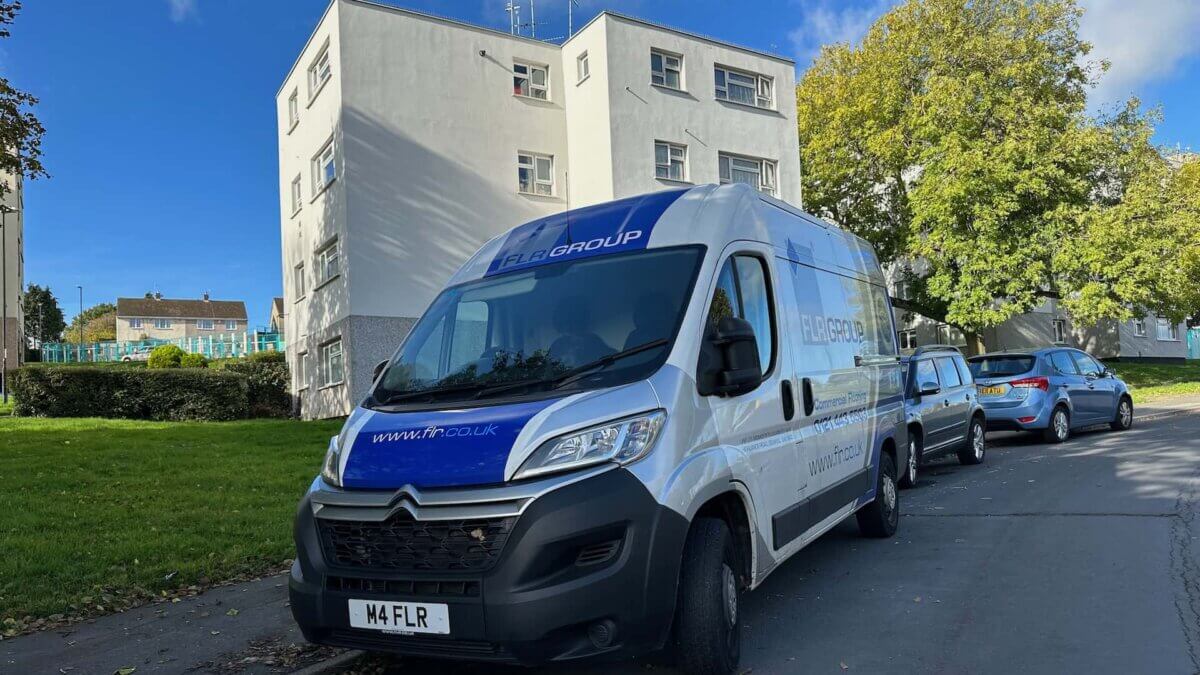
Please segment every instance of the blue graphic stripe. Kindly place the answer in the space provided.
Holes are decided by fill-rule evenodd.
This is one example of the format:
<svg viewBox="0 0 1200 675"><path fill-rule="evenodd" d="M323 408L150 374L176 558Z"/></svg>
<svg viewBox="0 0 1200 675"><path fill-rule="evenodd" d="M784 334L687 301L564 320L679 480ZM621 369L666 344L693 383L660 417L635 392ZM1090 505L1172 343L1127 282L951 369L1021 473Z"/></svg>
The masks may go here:
<svg viewBox="0 0 1200 675"><path fill-rule="evenodd" d="M529 420L558 399L550 399L518 404L467 409L404 413L375 413L348 443L349 450L342 476L344 487L370 489L398 488L410 484L419 488L482 485L504 482L504 470L515 440Z"/></svg>
<svg viewBox="0 0 1200 675"><path fill-rule="evenodd" d="M490 276L551 263L646 248L653 227L668 207L688 190L680 189L658 192L564 212L521 225L510 232L483 276Z"/></svg>

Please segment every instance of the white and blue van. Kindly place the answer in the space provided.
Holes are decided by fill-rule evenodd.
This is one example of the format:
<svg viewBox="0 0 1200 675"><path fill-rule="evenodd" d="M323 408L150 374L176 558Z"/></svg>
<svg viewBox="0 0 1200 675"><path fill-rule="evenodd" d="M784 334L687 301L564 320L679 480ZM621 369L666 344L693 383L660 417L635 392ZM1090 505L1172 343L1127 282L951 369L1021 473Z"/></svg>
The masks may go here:
<svg viewBox="0 0 1200 675"><path fill-rule="evenodd" d="M865 241L742 185L708 186L662 192L576 209L522 225L484 245L451 279L388 362L380 364L372 390L330 444L323 469L300 504L295 524L297 555L290 577L291 609L306 638L317 643L426 656L532 663L673 649L684 672L732 673L740 656L739 595L759 585L781 563L853 513L865 536L890 537L898 527L897 468L907 464L901 372L890 304L877 258Z"/></svg>

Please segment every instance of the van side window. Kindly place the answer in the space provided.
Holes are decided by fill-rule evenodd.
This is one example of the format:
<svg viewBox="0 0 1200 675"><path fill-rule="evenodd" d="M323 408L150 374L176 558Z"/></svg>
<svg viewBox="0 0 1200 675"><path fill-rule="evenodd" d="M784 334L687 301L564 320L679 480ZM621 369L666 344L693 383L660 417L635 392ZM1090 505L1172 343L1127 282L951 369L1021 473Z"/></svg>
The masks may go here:
<svg viewBox="0 0 1200 675"><path fill-rule="evenodd" d="M959 376L956 368L952 360L946 357L940 357L935 359L938 371L943 384L943 388L952 388L960 386L962 382Z"/></svg>
<svg viewBox="0 0 1200 675"><path fill-rule="evenodd" d="M766 373L771 366L774 349L773 320L768 289L767 273L762 260L756 257L738 255L728 259L721 270L706 321L706 335L712 337L721 319L730 317L742 318L750 323L755 332L762 371Z"/></svg>
<svg viewBox="0 0 1200 675"><path fill-rule="evenodd" d="M770 368L773 356L773 335L770 302L770 296L767 289L767 278L763 261L759 258L747 256L735 256L734 261L736 269L742 309L742 317L750 323L754 329L759 353L761 370L765 374Z"/></svg>

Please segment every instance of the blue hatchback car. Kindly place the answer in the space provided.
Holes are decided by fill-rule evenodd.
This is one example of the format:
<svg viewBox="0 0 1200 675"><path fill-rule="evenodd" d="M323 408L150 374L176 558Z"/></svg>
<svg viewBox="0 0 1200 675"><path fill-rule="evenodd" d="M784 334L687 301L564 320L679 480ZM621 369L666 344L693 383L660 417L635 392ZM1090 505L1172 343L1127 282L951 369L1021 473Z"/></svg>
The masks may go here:
<svg viewBox="0 0 1200 675"><path fill-rule="evenodd" d="M1048 442L1061 443L1068 439L1072 429L1108 423L1114 430L1127 430L1133 422L1133 406L1127 385L1090 355L1077 349L1053 347L1035 350L1000 352L971 357L968 362L977 387L978 399L985 412L988 430L1018 430L1041 431Z"/></svg>

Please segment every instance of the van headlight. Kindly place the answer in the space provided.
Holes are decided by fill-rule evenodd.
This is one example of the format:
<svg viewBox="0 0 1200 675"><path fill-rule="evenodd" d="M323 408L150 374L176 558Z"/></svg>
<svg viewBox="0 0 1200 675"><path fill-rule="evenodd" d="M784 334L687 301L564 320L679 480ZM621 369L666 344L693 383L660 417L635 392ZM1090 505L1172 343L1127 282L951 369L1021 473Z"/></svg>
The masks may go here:
<svg viewBox="0 0 1200 675"><path fill-rule="evenodd" d="M525 462L515 475L515 480L580 468L611 461L623 464L632 462L646 455L653 446L664 424L666 416L665 411L658 410L637 416L620 419L561 436L543 443Z"/></svg>
<svg viewBox="0 0 1200 675"><path fill-rule="evenodd" d="M341 478L339 470L340 464L340 451L341 435L331 437L327 451L322 465L321 476L326 483L335 487L341 487Z"/></svg>

